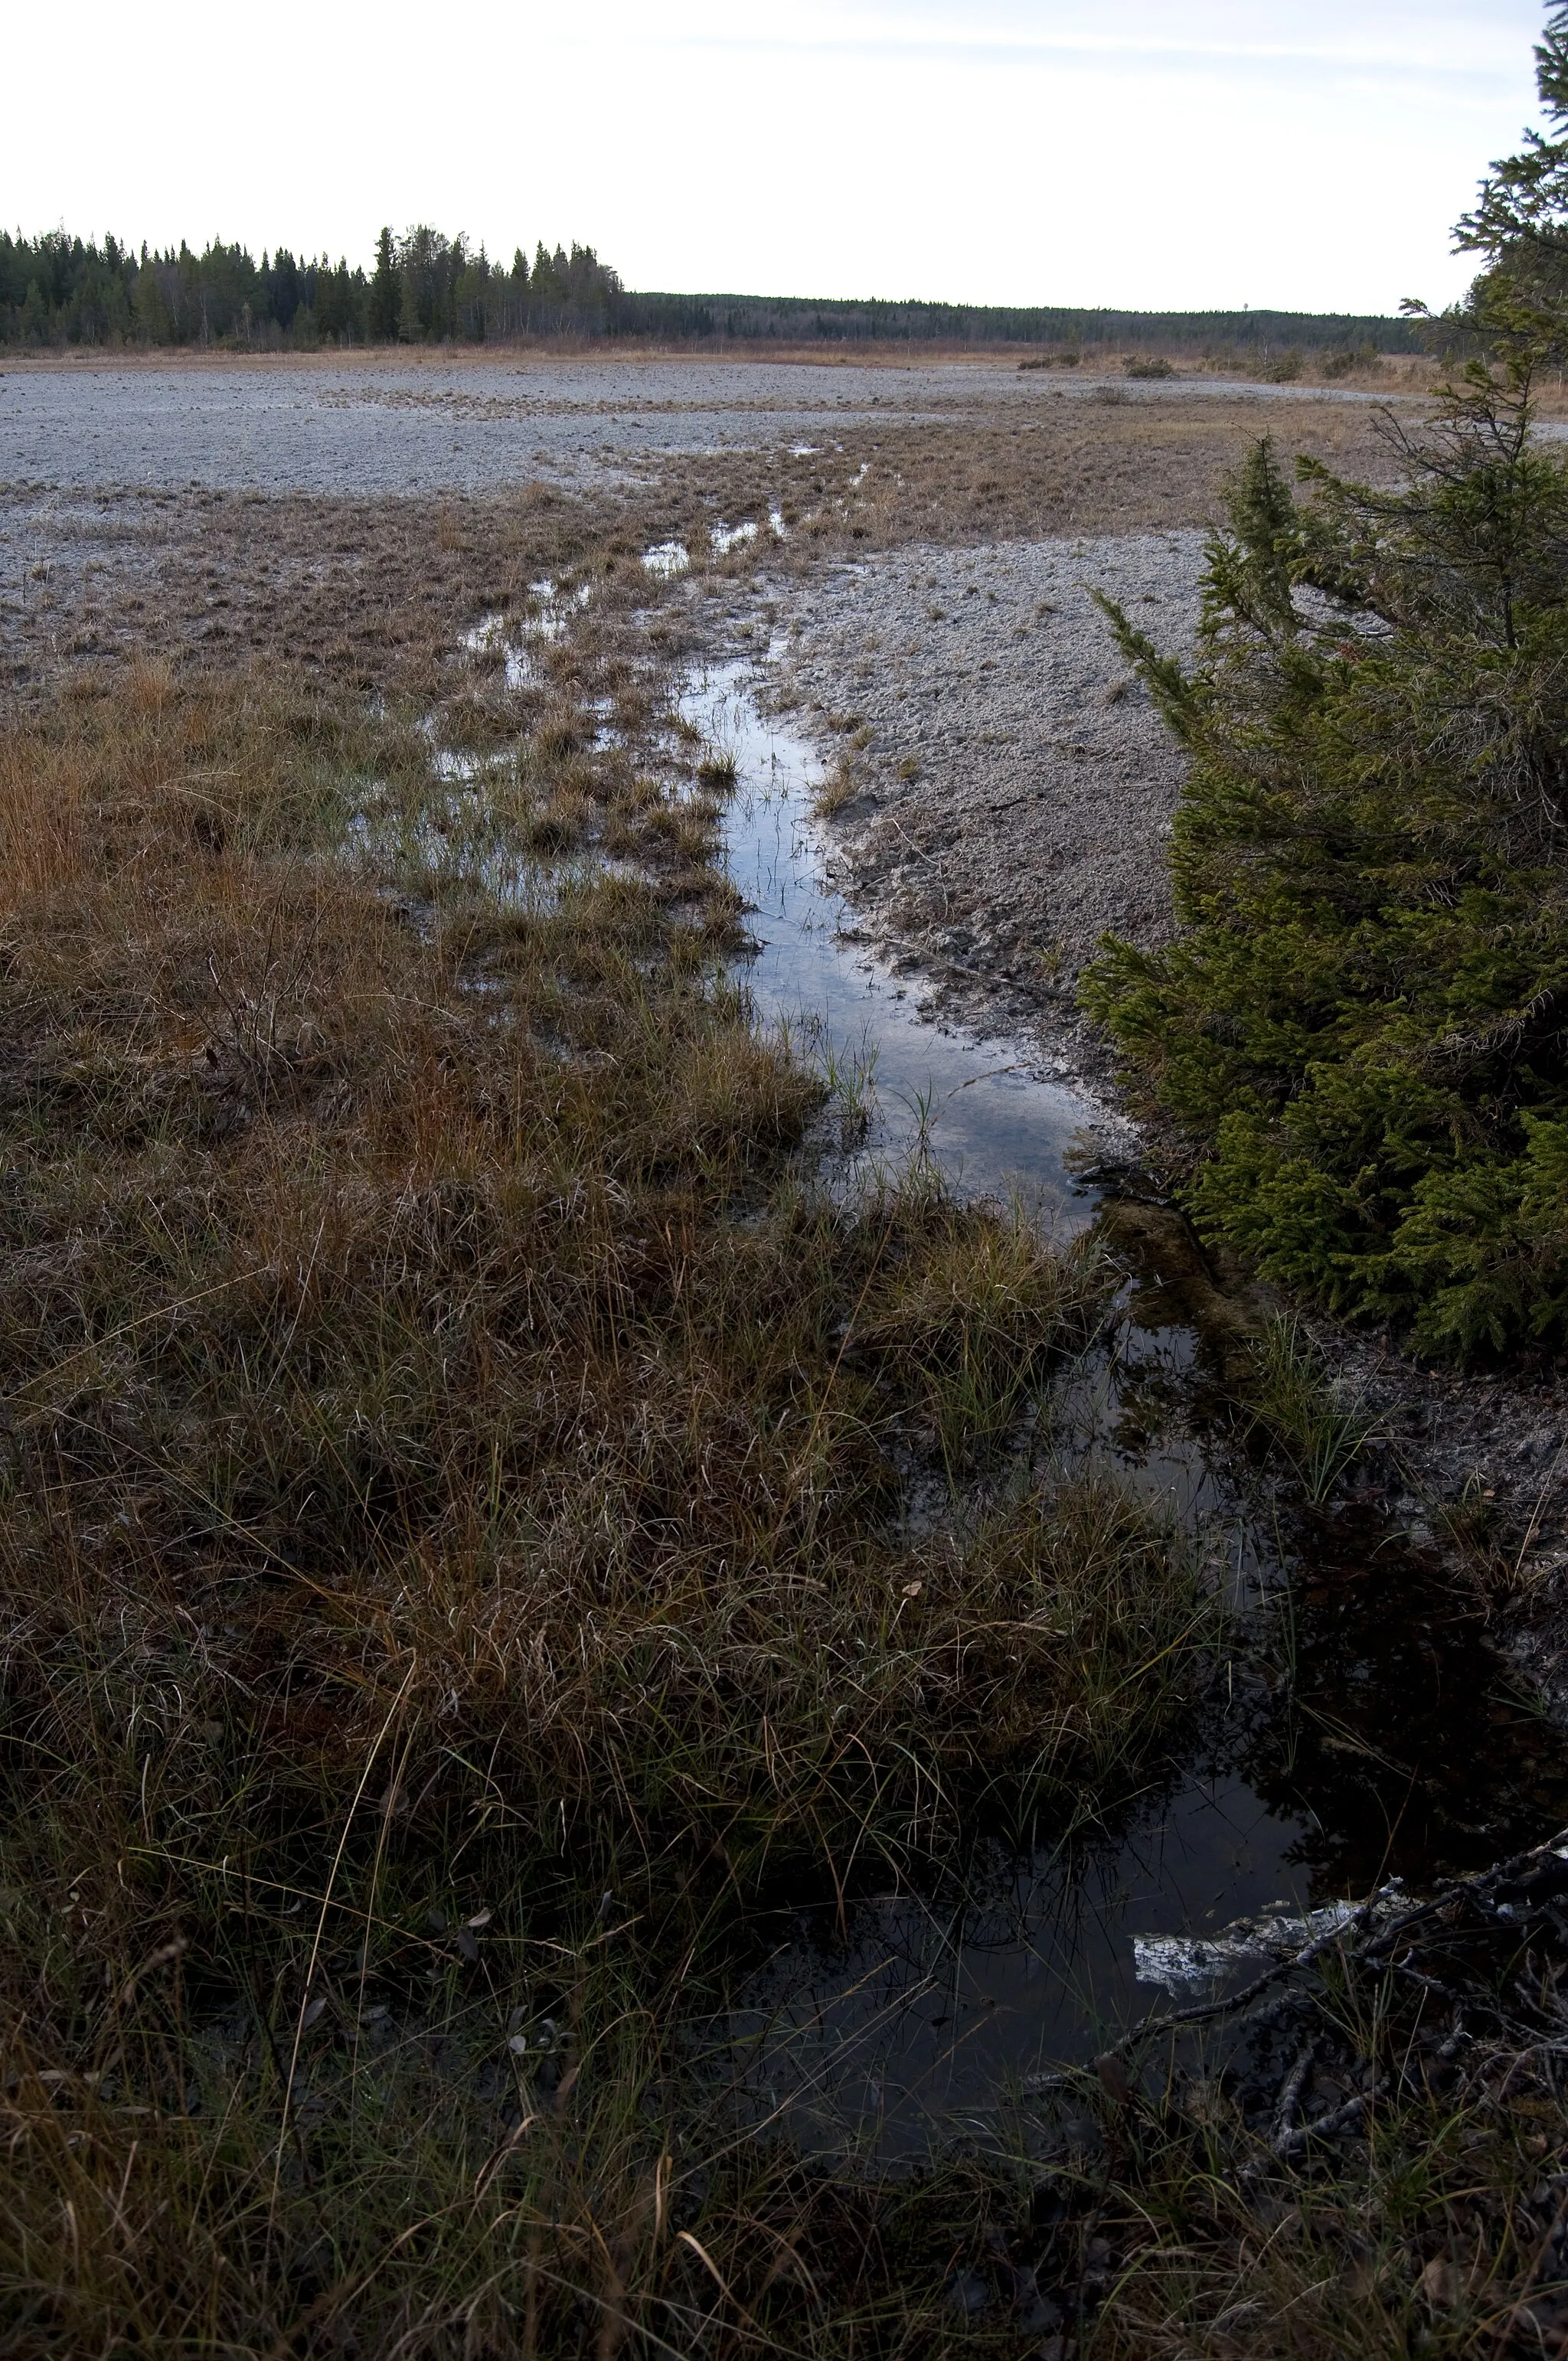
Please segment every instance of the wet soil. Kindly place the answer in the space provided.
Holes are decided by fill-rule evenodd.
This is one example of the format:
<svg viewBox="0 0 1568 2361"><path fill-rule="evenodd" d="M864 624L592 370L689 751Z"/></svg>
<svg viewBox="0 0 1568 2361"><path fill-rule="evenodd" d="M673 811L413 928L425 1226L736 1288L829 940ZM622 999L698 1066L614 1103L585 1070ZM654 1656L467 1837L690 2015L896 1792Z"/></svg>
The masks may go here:
<svg viewBox="0 0 1568 2361"><path fill-rule="evenodd" d="M1104 579L1167 645L1190 631L1201 526L1248 440L1271 423L1339 467L1376 470L1374 389L1243 386L1186 377L1130 385L972 361L905 368L518 355L497 363L434 357L7 365L0 376L0 696L27 702L134 656L225 666L278 656L366 688L436 693L454 642L487 610L526 604L532 580L619 536L627 554L598 592L606 631L652 591L637 551L681 535L700 550L714 522L761 519L764 534L672 586L650 633L668 658L693 643L754 653L795 624L776 682L827 771L852 762L829 856L865 950L885 955L911 1007L1023 1044L1030 1068L1111 1104L1106 1053L1075 1010L1073 978L1105 925L1157 942L1171 924L1162 848L1180 768L1088 600L1087 584ZM1568 1656L1553 1637L1568 1566L1568 1397L1552 1365L1461 1383L1411 1367L1387 1341L1324 1330L1339 1367L1387 1422L1396 1513L1468 1552L1474 1567L1504 1587L1530 1659L1568 1694ZM399 499L238 488L331 478L401 487ZM594 466L597 489L544 480L539 451ZM787 524L783 543L764 530L772 503Z"/></svg>
<svg viewBox="0 0 1568 2361"><path fill-rule="evenodd" d="M870 940L886 955L916 962L941 1014L982 1027L1026 1025L1041 1056L1080 1081L1105 1082L1111 1070L1105 1042L1077 1009L1078 977L1110 928L1153 946L1169 939L1174 921L1165 852L1183 774L1179 752L1118 650L1092 592L1103 589L1170 649L1187 652L1196 628L1203 535L1190 530L949 549L920 544L836 567L784 602L787 647L770 681L780 709L797 713L840 766L831 866Z"/></svg>
<svg viewBox="0 0 1568 2361"><path fill-rule="evenodd" d="M1265 1298L1211 1266L1179 1213L1125 1191L1131 1136L1107 1106L1031 1066L1025 1050L937 1020L853 930L827 869L827 828L813 807L825 773L807 741L758 708L772 667L732 662L694 679L682 710L737 774L725 827L730 873L747 906L751 946L741 966L763 1022L786 1026L835 1086L829 1126L815 1149L838 1185L858 1190L878 1165L927 1159L958 1194L1023 1193L1065 1235L1091 1230L1127 1272L1116 1322L1022 1450L1057 1466L1105 1468L1170 1517L1231 1598L1234 1622L1183 1750L1146 1792L1107 1804L1093 1826L1027 1839L980 1828L962 1879L882 1894L792 1894L726 2037L759 2111L823 2153L870 2144L883 2158L924 2152L934 2131L989 2119L1006 2093L1098 2054L1168 1994L1179 2002L1226 1991L1368 1895L1480 1870L1568 1822L1568 1744L1490 1632L1483 1602L1398 1510L1399 1469L1388 1444L1376 1441L1332 1510L1312 1511L1249 1439L1237 1392ZM952 1515L913 1488L905 1513Z"/></svg>
<svg viewBox="0 0 1568 2361"><path fill-rule="evenodd" d="M1092 1220L1101 1192L1079 1176L1082 1169L1131 1150L1134 1134L1106 1105L1054 1077L1025 1042L934 1023L931 1002L867 949L824 866L825 831L815 812L824 771L799 736L768 720L753 699L751 667L734 661L696 674L681 711L737 770L726 818L727 866L746 906L752 946L743 970L760 1019L788 1030L799 1053L820 1067L833 1090L825 1135L841 1188L858 1191L881 1169L897 1172L917 1157L961 1195L1024 1193L1058 1236L1072 1235Z"/></svg>
<svg viewBox="0 0 1568 2361"><path fill-rule="evenodd" d="M1245 443L1272 419L1338 465L1374 466L1374 402L1299 388L1245 388L1181 379L1133 387L972 364L900 370L679 361L555 362L536 355L498 364L433 360L8 368L0 379L0 651L8 692L30 697L131 653L225 664L277 654L368 687L437 683L455 641L488 609L525 605L531 585L620 518L625 577L602 582L594 611L603 630L659 592L636 562L640 547L681 534L700 552L713 522L781 509L788 537L735 550L673 585L648 628L666 656L695 642L755 656L788 634L761 694L785 703L822 776L852 765L824 851L847 906L832 923L878 971L887 1009L936 1035L968 1019L1003 1048L998 1100L1049 1083L1082 1100L1102 1135L1119 1121L1103 1053L1073 1009L1072 978L1104 925L1157 941L1170 924L1162 839L1180 770L1087 596L1101 579L1168 645L1190 631L1201 524ZM1376 1484L1394 1525L1474 1574L1530 1667L1568 1702L1568 1398L1554 1367L1461 1380L1412 1367L1388 1341L1321 1329L1339 1368L1383 1421ZM332 481L399 486L404 499L242 490L242 484ZM996 1061L963 1048L942 1125L955 1140L970 1071ZM1234 1302L1234 1273L1204 1271L1212 1303ZM593 494L565 480L579 461L598 471Z"/></svg>
<svg viewBox="0 0 1568 2361"><path fill-rule="evenodd" d="M1150 948L1170 939L1173 917L1165 853L1182 763L1140 686L1130 680L1091 588L1103 587L1164 649L1190 645L1203 542L1193 531L901 548L843 563L807 586L773 585L769 611L777 651L762 692L838 777L823 859L857 936L934 1021L1020 1042L1034 1069L1089 1094L1109 1115L1122 1111L1110 1049L1076 1005L1077 975L1107 930ZM1377 1481L1387 1514L1420 1547L1436 1547L1481 1599L1520 1662L1568 1713L1568 1380L1552 1355L1462 1376L1417 1365L1391 1339L1313 1316L1310 1325L1345 1389L1376 1422ZM733 645L746 645L749 619L732 618ZM1239 1272L1224 1271L1221 1292L1242 1284Z"/></svg>
<svg viewBox="0 0 1568 2361"><path fill-rule="evenodd" d="M1376 470L1377 405L1345 391L1178 380L1132 387L973 362L918 368L626 358L565 363L537 355L491 361L426 357L9 364L0 373L0 697L37 699L87 672L148 656L221 667L274 655L340 682L433 694L433 669L481 613L526 598L529 580L587 551L631 570L645 546L680 540L705 554L693 598L724 599L766 559L784 585L806 581L845 553L1201 527L1252 437L1288 418L1290 443L1341 468ZM710 534L750 523L762 532L757 546ZM694 609L667 620L691 634Z"/></svg>
<svg viewBox="0 0 1568 2361"><path fill-rule="evenodd" d="M1031 416L1047 403L1097 400L1112 381L1091 370L1052 382L992 358L904 366L716 359L706 356L569 358L517 352L497 358L442 354L143 359L63 363L11 359L0 371L0 484L74 491L114 485L348 496L472 493L514 486L535 477L580 485L615 481L645 464L720 451L827 444L856 426L907 426L946 416ZM1158 409L1185 401L1245 400L1288 412L1305 403L1365 408L1400 390L1256 385L1194 375L1126 386L1115 373L1118 399Z"/></svg>

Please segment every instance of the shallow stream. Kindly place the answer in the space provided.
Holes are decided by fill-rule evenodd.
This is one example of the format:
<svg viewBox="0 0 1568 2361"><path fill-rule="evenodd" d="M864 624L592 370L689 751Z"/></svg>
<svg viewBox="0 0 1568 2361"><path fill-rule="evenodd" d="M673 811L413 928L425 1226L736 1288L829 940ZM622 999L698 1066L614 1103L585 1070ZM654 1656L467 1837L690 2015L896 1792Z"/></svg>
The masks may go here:
<svg viewBox="0 0 1568 2361"><path fill-rule="evenodd" d="M811 2146L913 2153L1066 2062L1082 2061L1152 2009L1213 1996L1331 1922L1321 1916L1386 1885L1481 1866L1568 1823L1568 1750L1486 1643L1478 1618L1371 1497L1331 1514L1294 1508L1253 1462L1223 1409L1220 1357L1152 1224L1142 1224L1115 1344L1070 1395L1057 1448L1159 1497L1222 1567L1237 1611L1235 1662L1223 1667L1183 1761L1102 1826L1021 1850L979 1847L959 1888L815 1903L780 1914L774 1950L733 2027L757 2106ZM905 987L855 944L850 910L824 881L824 833L812 810L823 774L808 745L764 718L746 667L735 664L696 680L682 710L736 765L727 819L728 861L756 947L744 970L761 1017L789 1031L830 1080L846 1146L831 1159L838 1187L923 1155L965 1196L1016 1191L1064 1235L1118 1220L1115 1197L1082 1179L1116 1129L1098 1108L1033 1071L1027 1051L935 1026ZM1163 1236L1195 1251L1168 1216Z"/></svg>
<svg viewBox="0 0 1568 2361"><path fill-rule="evenodd" d="M1093 1218L1097 1194L1073 1178L1073 1162L1090 1163L1121 1126L1068 1088L1036 1077L1029 1053L1018 1045L982 1041L929 1022L917 997L844 939L850 914L822 881L822 833L812 815L823 772L806 744L766 720L747 686L747 666L716 666L687 691L681 710L736 765L736 786L725 816L729 872L749 907L757 953L746 962L746 979L762 1021L787 1028L807 1058L819 1061L837 1088L838 1104L851 1119L863 1098L869 1119L843 1175L850 1186L863 1181L877 1162L894 1170L924 1152L951 1187L967 1195L1001 1193L1015 1184L1064 1235L1084 1229Z"/></svg>

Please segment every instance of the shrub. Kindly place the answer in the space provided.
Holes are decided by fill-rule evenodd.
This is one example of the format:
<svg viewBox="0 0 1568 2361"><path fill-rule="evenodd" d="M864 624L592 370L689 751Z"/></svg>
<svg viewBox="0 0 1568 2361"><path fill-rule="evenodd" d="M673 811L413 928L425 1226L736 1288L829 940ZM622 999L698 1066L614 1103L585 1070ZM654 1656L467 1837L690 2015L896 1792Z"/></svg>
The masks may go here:
<svg viewBox="0 0 1568 2361"><path fill-rule="evenodd" d="M1408 1321L1420 1347L1460 1356L1564 1333L1568 1303L1568 467L1532 440L1529 356L1497 372L1475 362L1420 439L1387 423L1401 488L1379 492L1299 460L1298 501L1266 440L1252 452L1208 555L1199 657L1190 672L1159 653L1108 599L1104 610L1192 760L1171 849L1181 939L1157 954L1108 938L1082 994L1127 1053L1144 1091L1185 1127L1196 1149L1189 1199L1201 1228L1246 1252L1266 1276L1349 1312Z"/></svg>

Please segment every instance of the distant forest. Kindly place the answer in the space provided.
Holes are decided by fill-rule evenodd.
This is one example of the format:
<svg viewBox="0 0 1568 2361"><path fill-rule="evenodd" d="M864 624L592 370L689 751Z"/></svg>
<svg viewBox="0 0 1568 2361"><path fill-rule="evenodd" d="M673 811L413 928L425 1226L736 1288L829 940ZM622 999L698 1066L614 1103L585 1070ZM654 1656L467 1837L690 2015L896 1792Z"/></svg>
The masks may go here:
<svg viewBox="0 0 1568 2361"><path fill-rule="evenodd" d="M973 307L918 302L849 301L630 292L588 247L515 252L510 268L466 241L422 225L400 237L381 230L373 269L266 250L258 262L239 244L137 252L108 236L100 246L57 230L31 240L0 232L0 346L37 349L48 346L171 346L305 350L362 345L510 342L538 336L618 337L669 342L888 343L1214 350L1420 350L1420 330L1403 319L1266 312L1161 313L1047 307Z"/></svg>
<svg viewBox="0 0 1568 2361"><path fill-rule="evenodd" d="M306 349L345 345L512 340L526 335L605 335L623 297L618 278L587 247L548 253L541 243L532 264L520 247L509 269L466 242L422 225L400 238L382 229L371 273L341 260L297 258L286 247L255 259L244 247L214 241L199 255L182 242L178 250L136 252L109 236L101 246L56 231L32 240L0 233L0 341L11 345L226 346Z"/></svg>

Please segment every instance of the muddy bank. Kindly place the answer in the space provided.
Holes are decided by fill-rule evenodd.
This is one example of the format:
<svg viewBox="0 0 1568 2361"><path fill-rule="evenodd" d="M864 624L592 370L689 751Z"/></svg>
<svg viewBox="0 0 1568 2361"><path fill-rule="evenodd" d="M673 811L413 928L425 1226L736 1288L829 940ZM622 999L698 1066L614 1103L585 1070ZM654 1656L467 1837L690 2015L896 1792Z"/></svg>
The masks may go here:
<svg viewBox="0 0 1568 2361"><path fill-rule="evenodd" d="M1130 675L1091 592L1104 588L1167 645L1189 646L1196 625L1202 534L1187 530L955 549L918 545L836 568L784 608L785 646L771 675L776 701L816 732L835 769L835 882L861 917L869 942L927 981L933 1014L1032 1032L1046 1063L1068 1077L1103 1085L1110 1068L1103 1043L1077 1010L1078 976L1110 928L1153 944L1168 939L1174 919L1164 853L1182 777L1180 759L1137 679Z"/></svg>

